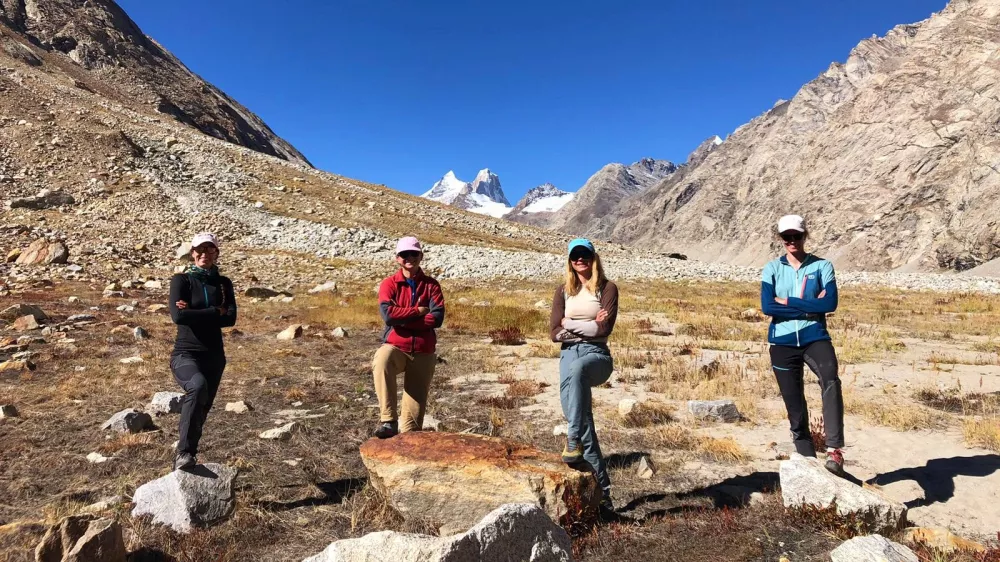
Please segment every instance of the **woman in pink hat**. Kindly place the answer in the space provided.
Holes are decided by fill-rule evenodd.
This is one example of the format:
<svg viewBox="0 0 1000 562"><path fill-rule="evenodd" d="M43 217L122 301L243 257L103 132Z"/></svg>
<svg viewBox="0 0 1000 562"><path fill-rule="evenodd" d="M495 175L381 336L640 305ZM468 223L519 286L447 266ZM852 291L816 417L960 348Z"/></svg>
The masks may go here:
<svg viewBox="0 0 1000 562"><path fill-rule="evenodd" d="M219 242L213 234L203 233L195 236L192 242L191 256L194 263L183 273L174 275L170 284L169 308L173 322L177 325L177 334L170 362L172 373L185 392L179 425L179 436L174 464L175 470L188 468L197 464L196 456L204 424L215 399L226 363L221 328L235 326L237 312L232 281L220 274L216 263L219 255Z"/></svg>
<svg viewBox="0 0 1000 562"><path fill-rule="evenodd" d="M404 237L399 240L396 247L397 272L382 281L379 291L379 308L385 327L382 336L383 344L376 353L373 362L373 376L380 407L380 422L374 433L380 439L392 437L401 431L421 431L430 386L437 360L435 353L436 343L435 329L442 325L445 312L443 293L438 281L424 274L420 266L423 256L422 248L416 237ZM402 424L400 429L396 412L397 390L396 378L401 372L404 376L404 390L401 410Z"/></svg>

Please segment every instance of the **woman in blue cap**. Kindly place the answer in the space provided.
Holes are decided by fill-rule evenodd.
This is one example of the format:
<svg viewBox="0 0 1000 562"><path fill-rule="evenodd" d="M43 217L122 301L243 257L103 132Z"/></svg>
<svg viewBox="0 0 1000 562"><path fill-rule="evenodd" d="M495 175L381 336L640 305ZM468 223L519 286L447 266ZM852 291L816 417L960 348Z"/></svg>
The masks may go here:
<svg viewBox="0 0 1000 562"><path fill-rule="evenodd" d="M550 319L550 332L553 342L561 343L560 364L560 395L562 408L568 423L567 440L561 459L568 464L589 463L602 489L601 508L608 512L613 511L607 466L601 452L593 421L591 388L605 383L613 372L613 362L607 342L616 321L618 309L618 290L616 285L605 277L600 258L590 240L579 238L569 242L564 282L555 291Z"/></svg>

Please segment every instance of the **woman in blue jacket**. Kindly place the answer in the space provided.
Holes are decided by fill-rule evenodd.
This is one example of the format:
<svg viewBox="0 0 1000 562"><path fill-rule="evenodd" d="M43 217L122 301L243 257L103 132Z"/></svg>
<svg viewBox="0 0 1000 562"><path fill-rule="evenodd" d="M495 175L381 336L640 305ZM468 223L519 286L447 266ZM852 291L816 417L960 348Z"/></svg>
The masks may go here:
<svg viewBox="0 0 1000 562"><path fill-rule="evenodd" d="M778 231L787 254L768 263L762 272L761 305L763 313L772 317L769 329L770 359L787 412L794 445L800 455L816 457L809 426L809 417L804 391L803 366L807 365L819 377L827 451L826 468L836 475L843 475L844 411L841 383L838 374L838 362L827 327L826 314L834 312L838 305L838 294L833 265L828 261L807 253L804 249L808 234L804 219L797 215L786 215L779 220Z"/></svg>

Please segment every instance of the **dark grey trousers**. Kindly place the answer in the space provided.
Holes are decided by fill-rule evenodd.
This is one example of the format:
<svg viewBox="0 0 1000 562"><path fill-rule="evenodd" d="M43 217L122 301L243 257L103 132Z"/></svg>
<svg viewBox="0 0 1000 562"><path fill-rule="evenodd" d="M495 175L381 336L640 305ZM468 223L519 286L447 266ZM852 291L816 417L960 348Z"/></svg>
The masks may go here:
<svg viewBox="0 0 1000 562"><path fill-rule="evenodd" d="M828 340L821 340L799 347L772 345L770 349L771 362L788 415L793 442L798 453L807 456L816 456L809 427L809 417L804 391L804 364L808 366L818 377L821 391L823 419L826 433L826 446L831 449L844 447L844 408L841 384L838 374L838 363L832 343Z"/></svg>
<svg viewBox="0 0 1000 562"><path fill-rule="evenodd" d="M217 393L226 364L226 356L219 354L174 353L171 357L170 366L175 379L185 392L179 424L178 453L185 452L193 455L197 453L204 425Z"/></svg>

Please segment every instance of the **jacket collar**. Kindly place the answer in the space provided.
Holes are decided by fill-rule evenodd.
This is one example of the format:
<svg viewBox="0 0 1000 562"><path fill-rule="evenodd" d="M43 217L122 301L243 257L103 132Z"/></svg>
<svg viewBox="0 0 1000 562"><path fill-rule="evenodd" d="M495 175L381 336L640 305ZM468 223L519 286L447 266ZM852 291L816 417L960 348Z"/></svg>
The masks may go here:
<svg viewBox="0 0 1000 562"><path fill-rule="evenodd" d="M406 284L406 278L403 274L402 270L400 267L393 276L393 281L398 284ZM421 267L413 276L412 279L417 282L419 282L423 279L424 275Z"/></svg>
<svg viewBox="0 0 1000 562"><path fill-rule="evenodd" d="M782 265L790 266L789 262L788 264L787 254L780 256L779 261ZM813 256L811 253L808 253L800 266L804 266L809 263Z"/></svg>

